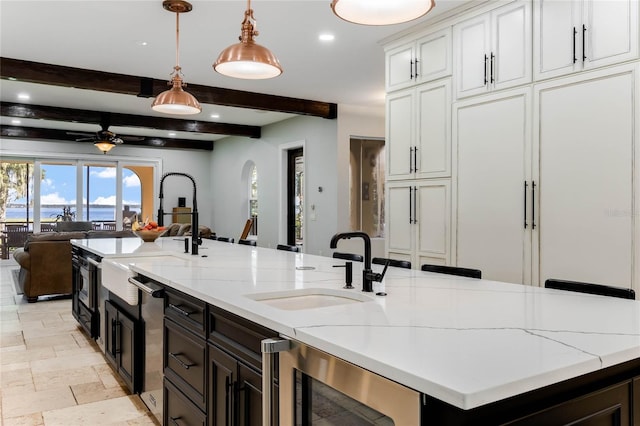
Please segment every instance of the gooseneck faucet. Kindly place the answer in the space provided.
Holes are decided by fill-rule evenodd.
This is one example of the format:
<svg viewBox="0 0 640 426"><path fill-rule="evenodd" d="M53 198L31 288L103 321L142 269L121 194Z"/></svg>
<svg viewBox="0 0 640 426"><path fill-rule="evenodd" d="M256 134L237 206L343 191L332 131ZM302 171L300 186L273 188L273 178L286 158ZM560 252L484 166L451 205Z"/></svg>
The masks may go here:
<svg viewBox="0 0 640 426"><path fill-rule="evenodd" d="M371 268L371 241L369 235L361 231L356 231L354 232L348 232L335 234L331 239L330 244L330 248L335 249L339 240L344 239L348 239L356 237L358 238L362 238L364 243L364 258L363 281L363 286L362 291L367 292L373 292L373 282L381 282L386 271L386 266L382 274L373 272Z"/></svg>
<svg viewBox="0 0 640 426"><path fill-rule="evenodd" d="M196 184L194 178L189 174L178 172L169 172L164 174L160 181L159 198L158 221L158 226L163 226L164 222L163 197L164 199L163 188L164 180L170 176L184 176L191 180L193 187L193 209L191 213L179 213L182 214L191 214L191 232L192 236L191 241L191 255L198 255L198 247L202 242L199 235L199 230L198 215L196 193ZM169 215L173 213L165 213Z"/></svg>

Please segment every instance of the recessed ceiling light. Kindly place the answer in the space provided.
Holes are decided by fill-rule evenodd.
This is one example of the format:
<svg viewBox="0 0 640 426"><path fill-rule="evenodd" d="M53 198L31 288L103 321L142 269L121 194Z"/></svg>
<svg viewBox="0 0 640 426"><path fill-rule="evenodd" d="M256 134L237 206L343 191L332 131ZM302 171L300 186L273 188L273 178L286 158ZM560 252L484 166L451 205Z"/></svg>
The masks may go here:
<svg viewBox="0 0 640 426"><path fill-rule="evenodd" d="M327 33L323 33L319 35L318 39L321 41L326 42L333 41L335 38L336 37L332 34Z"/></svg>
<svg viewBox="0 0 640 426"><path fill-rule="evenodd" d="M176 133L174 132L169 132L168 135L170 137L175 137L176 135Z"/></svg>
<svg viewBox="0 0 640 426"><path fill-rule="evenodd" d="M17 96L19 100L28 100L30 99L30 95L26 93L19 93Z"/></svg>
<svg viewBox="0 0 640 426"><path fill-rule="evenodd" d="M12 119L11 122L13 124L18 125L16 124L21 124L21 121L17 119Z"/></svg>
<svg viewBox="0 0 640 426"><path fill-rule="evenodd" d="M144 41L139 41L136 43L140 46L147 46L148 44L148 42Z"/></svg>
<svg viewBox="0 0 640 426"><path fill-rule="evenodd" d="M209 116L214 119L219 119L220 117L220 115L216 113L214 113Z"/></svg>
<svg viewBox="0 0 640 426"><path fill-rule="evenodd" d="M13 81L17 81L17 78L15 77L8 77L8 80Z"/></svg>

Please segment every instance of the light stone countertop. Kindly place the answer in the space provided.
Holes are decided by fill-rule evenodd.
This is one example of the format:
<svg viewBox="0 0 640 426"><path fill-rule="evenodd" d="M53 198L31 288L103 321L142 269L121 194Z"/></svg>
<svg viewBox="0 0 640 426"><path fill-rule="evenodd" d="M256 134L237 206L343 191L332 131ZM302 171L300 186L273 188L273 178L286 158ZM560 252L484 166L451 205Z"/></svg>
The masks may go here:
<svg viewBox="0 0 640 426"><path fill-rule="evenodd" d="M374 283L374 291L384 290L389 294L383 297L361 292L361 263L354 262L354 290L343 290L345 268L333 268L344 260L206 240L197 256L182 253L184 244L171 238L161 238L154 243L114 242L110 240L74 240L73 244L103 256L103 262L117 263L174 288L350 362L463 409L470 409L640 357L640 301L635 301L409 270L390 267L382 284ZM301 289L328 289L364 297L371 301L299 310L278 309L256 299L264 293L306 291ZM380 272L382 267L374 264L374 271Z"/></svg>

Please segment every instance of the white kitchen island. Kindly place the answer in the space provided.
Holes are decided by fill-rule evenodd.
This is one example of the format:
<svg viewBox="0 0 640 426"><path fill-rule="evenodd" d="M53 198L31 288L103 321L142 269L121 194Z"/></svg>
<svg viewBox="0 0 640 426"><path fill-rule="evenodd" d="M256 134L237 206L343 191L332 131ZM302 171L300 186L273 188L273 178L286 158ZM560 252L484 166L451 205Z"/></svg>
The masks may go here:
<svg viewBox="0 0 640 426"><path fill-rule="evenodd" d="M345 269L333 267L345 262L336 259L205 240L198 256L181 253L183 244L170 238L162 238L154 243L139 244L140 249L124 257L111 240L80 240L73 243L103 256L103 262L115 262L171 288L361 367L425 394L457 416L489 409L523 395L533 395L534 404L545 405L535 393L551 386L563 391L565 384L583 378L585 390L598 383L607 383L608 372L616 375L614 382L628 381L630 414L624 414L622 419L632 419L635 404L635 424L640 424L640 302L409 270L390 267L382 284L374 283L374 293L361 293L361 263L354 262L354 290L343 290ZM264 299L309 293L324 294L329 292L348 297L348 302L329 306L300 308L291 303L283 310ZM374 295L382 288L388 296ZM567 386L567 396L577 395ZM379 273L383 267L373 266ZM367 301L351 301L351 297ZM168 252L174 255L157 257Z"/></svg>

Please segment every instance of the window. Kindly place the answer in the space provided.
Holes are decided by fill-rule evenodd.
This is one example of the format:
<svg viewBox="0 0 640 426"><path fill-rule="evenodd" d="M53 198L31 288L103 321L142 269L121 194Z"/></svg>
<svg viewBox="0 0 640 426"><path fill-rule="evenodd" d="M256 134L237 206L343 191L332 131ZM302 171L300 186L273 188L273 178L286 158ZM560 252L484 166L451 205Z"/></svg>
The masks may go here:
<svg viewBox="0 0 640 426"><path fill-rule="evenodd" d="M253 223L250 231L250 235L257 235L258 211L258 182L257 169L255 165L253 165L250 172L249 181L249 216L253 221Z"/></svg>

